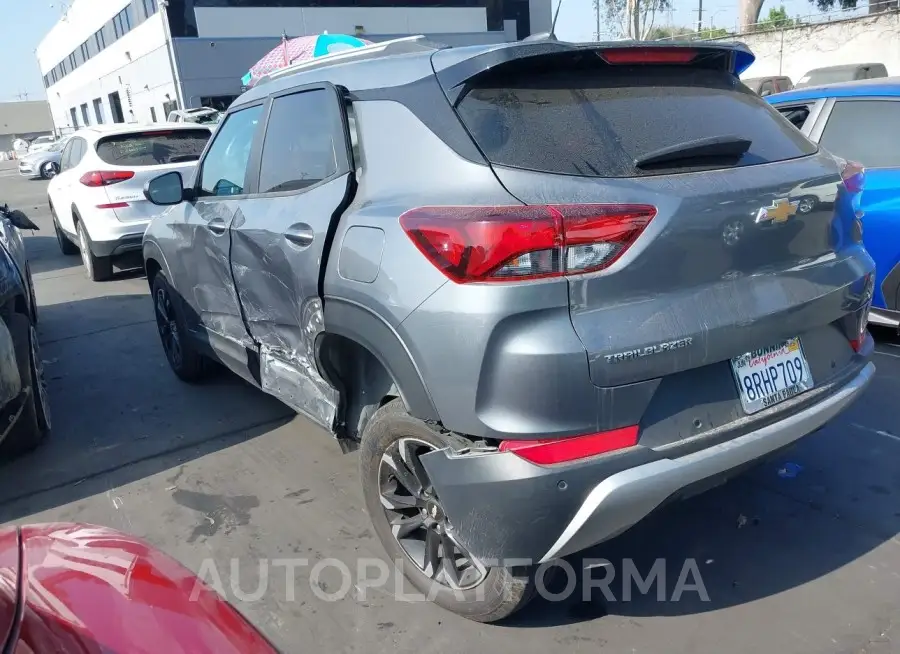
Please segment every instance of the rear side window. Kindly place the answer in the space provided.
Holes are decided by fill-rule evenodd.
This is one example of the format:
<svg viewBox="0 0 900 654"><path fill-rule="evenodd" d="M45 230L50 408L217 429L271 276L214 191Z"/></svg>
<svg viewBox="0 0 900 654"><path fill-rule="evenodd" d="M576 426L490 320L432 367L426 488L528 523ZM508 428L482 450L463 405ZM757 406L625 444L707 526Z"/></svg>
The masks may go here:
<svg viewBox="0 0 900 654"><path fill-rule="evenodd" d="M471 89L458 106L459 114L485 155L493 163L532 170L595 177L627 177L769 163L813 154L817 147L783 121L767 103L726 72L689 67L659 66L618 66L571 72L526 73ZM635 161L651 153L711 137L734 137L752 142L746 153L726 161L682 160L667 167L636 168Z"/></svg>
<svg viewBox="0 0 900 654"><path fill-rule="evenodd" d="M779 107L776 110L783 115L786 119L798 129L802 129L810 114L811 105L792 105Z"/></svg>
<svg viewBox="0 0 900 654"><path fill-rule="evenodd" d="M900 101L878 100L843 100L836 102L826 124L820 142L821 146L840 157L857 161L869 168L892 167L900 167L900 131L897 127L900 123Z"/></svg>
<svg viewBox="0 0 900 654"><path fill-rule="evenodd" d="M112 165L136 167L189 162L198 160L210 136L210 131L205 129L197 130L155 131L111 136L101 139L96 146L98 156L105 162Z"/></svg>
<svg viewBox="0 0 900 654"><path fill-rule="evenodd" d="M337 154L338 141L344 147L342 135L335 134L334 104L328 102L328 93L324 90L312 90L275 98L273 102L266 130L259 180L259 193L294 191L306 188L334 175L338 171Z"/></svg>

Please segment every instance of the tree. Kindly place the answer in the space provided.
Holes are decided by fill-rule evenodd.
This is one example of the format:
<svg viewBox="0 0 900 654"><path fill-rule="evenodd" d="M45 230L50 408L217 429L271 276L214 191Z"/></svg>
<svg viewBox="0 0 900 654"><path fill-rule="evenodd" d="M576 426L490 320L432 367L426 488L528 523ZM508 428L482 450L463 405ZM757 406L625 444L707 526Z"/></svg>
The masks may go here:
<svg viewBox="0 0 900 654"><path fill-rule="evenodd" d="M593 0L595 11L604 11L608 20L618 26L621 34L627 38L638 40L647 39L654 29L654 23L658 13L672 7L672 0Z"/></svg>
<svg viewBox="0 0 900 654"><path fill-rule="evenodd" d="M768 15L764 20L758 22L754 27L754 31L766 31L796 26L800 24L800 19L791 19L787 14L786 10L783 6L770 8Z"/></svg>
<svg viewBox="0 0 900 654"><path fill-rule="evenodd" d="M758 22L763 4L763 0L739 0L739 12L742 32L751 31ZM810 3L815 5L820 11L847 10L856 8L859 0L809 0ZM870 14L886 10L898 6L897 0L870 0L869 7Z"/></svg>
<svg viewBox="0 0 900 654"><path fill-rule="evenodd" d="M694 39L707 40L727 37L731 34L726 30L721 28L705 28L699 33L687 27L677 27L679 26L665 27L660 26L651 28L646 37L647 40L667 40Z"/></svg>

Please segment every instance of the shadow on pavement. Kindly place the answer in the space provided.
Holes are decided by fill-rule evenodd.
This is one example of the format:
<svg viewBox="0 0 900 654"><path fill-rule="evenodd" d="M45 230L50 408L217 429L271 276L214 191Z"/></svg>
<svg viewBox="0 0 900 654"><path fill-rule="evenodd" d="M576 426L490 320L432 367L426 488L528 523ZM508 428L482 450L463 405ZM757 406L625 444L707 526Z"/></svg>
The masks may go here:
<svg viewBox="0 0 900 654"><path fill-rule="evenodd" d="M7 521L88 496L94 484L83 481L101 477L103 484L121 484L161 470L196 457L272 430L294 418L295 414L279 402L225 371L198 386L180 382L168 367L158 336L148 295L114 295L40 307L40 330L54 429L48 441L32 454L12 462L5 462L0 469L0 521ZM139 461L147 462L140 466L128 466ZM169 451L173 457L160 457Z"/></svg>
<svg viewBox="0 0 900 654"><path fill-rule="evenodd" d="M56 237L51 230L49 234L44 234L43 230L31 236L29 232L22 233L30 268L33 275L43 274L72 269L83 266L79 254L63 256L60 252Z"/></svg>

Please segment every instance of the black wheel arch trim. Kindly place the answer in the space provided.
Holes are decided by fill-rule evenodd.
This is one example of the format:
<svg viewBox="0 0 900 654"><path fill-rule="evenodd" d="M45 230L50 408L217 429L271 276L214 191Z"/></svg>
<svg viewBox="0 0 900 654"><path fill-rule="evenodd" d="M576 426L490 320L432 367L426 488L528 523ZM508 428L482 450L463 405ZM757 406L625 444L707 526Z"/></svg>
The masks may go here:
<svg viewBox="0 0 900 654"><path fill-rule="evenodd" d="M402 339L386 321L368 308L347 300L326 296L323 305L325 333L340 335L358 343L374 355L392 378L408 411L415 417L424 420L440 420L439 416L421 375Z"/></svg>
<svg viewBox="0 0 900 654"><path fill-rule="evenodd" d="M155 241L149 240L144 240L142 247L142 252L145 274L147 271L147 260L152 259L158 263L162 272L163 272L170 284L174 283L167 260L161 248ZM148 284L152 284L152 280L148 277Z"/></svg>

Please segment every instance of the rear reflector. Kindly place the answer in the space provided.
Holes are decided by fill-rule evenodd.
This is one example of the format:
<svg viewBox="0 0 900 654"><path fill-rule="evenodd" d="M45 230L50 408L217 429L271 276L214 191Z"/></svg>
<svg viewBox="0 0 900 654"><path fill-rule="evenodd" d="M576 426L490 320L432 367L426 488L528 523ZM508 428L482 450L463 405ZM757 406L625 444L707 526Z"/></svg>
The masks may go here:
<svg viewBox="0 0 900 654"><path fill-rule="evenodd" d="M864 330L861 334L859 338L850 341L852 347L854 351L858 353L866 343L869 336L868 331Z"/></svg>
<svg viewBox="0 0 900 654"><path fill-rule="evenodd" d="M630 426L604 432L550 440L510 440L502 441L499 448L500 452L511 452L523 459L539 465L548 465L569 462L634 446L638 440L638 426Z"/></svg>
<svg viewBox="0 0 900 654"><path fill-rule="evenodd" d="M116 203L102 204L96 206L99 209L110 209L125 208L129 206L127 202L120 202Z"/></svg>
<svg viewBox="0 0 900 654"><path fill-rule="evenodd" d="M616 48L602 50L599 54L604 61L609 64L686 64L692 62L697 56L696 50L688 48L651 47L649 48Z"/></svg>
<svg viewBox="0 0 900 654"><path fill-rule="evenodd" d="M457 283L518 281L585 273L607 268L631 246L656 214L656 208L649 205L582 204L576 205L500 206L436 206L413 209L399 216L401 225L418 249L446 276Z"/></svg>
<svg viewBox="0 0 900 654"><path fill-rule="evenodd" d="M92 171L84 174L79 180L81 184L90 187L95 187L106 186L128 180L134 177L134 171Z"/></svg>

